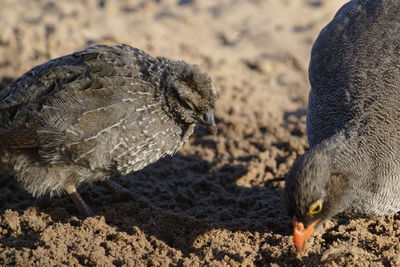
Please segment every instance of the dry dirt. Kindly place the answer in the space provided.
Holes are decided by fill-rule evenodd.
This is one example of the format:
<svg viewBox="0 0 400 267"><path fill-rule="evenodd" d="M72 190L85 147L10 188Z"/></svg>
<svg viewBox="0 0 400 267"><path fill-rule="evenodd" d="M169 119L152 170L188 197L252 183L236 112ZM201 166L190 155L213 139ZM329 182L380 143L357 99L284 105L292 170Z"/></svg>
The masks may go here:
<svg viewBox="0 0 400 267"><path fill-rule="evenodd" d="M359 219L340 216L324 223L309 241L307 252L296 256L292 243L290 219L287 215L282 196L285 176L295 159L308 148L305 132L305 117L308 89L307 70L311 46L322 27L328 23L338 8L347 1L341 0L141 0L132 1L88 0L84 1L18 0L2 0L0 11L0 88L34 66L50 59L96 44L126 43L144 50L154 56L165 56L197 64L212 77L219 95L216 114L219 131L217 136L211 136L202 128L197 129L189 144L173 157L164 158L156 163L126 177L114 177L115 181L132 192L123 199L116 199L100 185L83 186L79 189L83 197L96 212L96 216L88 218L81 217L68 197L33 199L8 175L0 175L0 266L281 266L366 266L400 266L400 219L399 215L373 219Z"/></svg>

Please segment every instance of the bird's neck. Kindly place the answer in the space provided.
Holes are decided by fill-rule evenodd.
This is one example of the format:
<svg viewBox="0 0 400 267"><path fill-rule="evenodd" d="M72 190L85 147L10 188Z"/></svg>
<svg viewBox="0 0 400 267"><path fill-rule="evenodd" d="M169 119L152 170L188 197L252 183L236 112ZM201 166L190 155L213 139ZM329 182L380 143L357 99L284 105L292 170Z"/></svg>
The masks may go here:
<svg viewBox="0 0 400 267"><path fill-rule="evenodd" d="M366 150L358 144L356 139L349 138L344 134L339 133L318 145L312 147L312 150L319 150L329 158L329 162L330 168L331 173L339 172L343 172L351 174L362 174L370 170L365 167L371 165L371 158L368 154Z"/></svg>
<svg viewBox="0 0 400 267"><path fill-rule="evenodd" d="M370 186L367 178L370 178L373 171L373 160L366 150L357 143L351 138L339 134L334 136L330 139L322 143L317 149L323 150L329 159L330 174L339 178L329 180L330 185L328 187L337 189L331 191L330 193L336 202L342 202L336 206L342 210L335 210L335 214L340 212L355 211L359 209L358 205L365 205L359 202L360 199L364 199L362 195L367 195L371 193Z"/></svg>
<svg viewBox="0 0 400 267"><path fill-rule="evenodd" d="M350 201L348 210L359 215L376 216L388 215L396 212L400 210L400 198L396 192L399 192L400 186L399 171L400 161L397 160L397 150L394 145L391 147L368 139L354 138L350 135L345 141L342 137L337 137L327 146L330 146L329 152L332 163L330 172L341 171L346 179L346 187L351 192L348 198Z"/></svg>

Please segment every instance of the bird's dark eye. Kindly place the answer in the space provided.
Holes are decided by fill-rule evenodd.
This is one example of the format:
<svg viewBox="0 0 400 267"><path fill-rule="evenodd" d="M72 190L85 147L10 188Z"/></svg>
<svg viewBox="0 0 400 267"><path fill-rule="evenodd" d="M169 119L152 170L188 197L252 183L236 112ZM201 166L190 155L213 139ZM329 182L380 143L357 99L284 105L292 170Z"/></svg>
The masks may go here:
<svg viewBox="0 0 400 267"><path fill-rule="evenodd" d="M314 203L310 205L309 210L309 214L313 215L321 212L322 208L323 201L320 199L314 202Z"/></svg>

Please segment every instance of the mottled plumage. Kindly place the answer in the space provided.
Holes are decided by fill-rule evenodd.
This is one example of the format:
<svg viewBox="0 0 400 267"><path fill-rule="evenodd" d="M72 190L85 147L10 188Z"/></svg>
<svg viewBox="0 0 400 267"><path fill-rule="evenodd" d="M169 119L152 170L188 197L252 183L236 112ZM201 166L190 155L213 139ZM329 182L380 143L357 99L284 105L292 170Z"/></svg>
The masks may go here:
<svg viewBox="0 0 400 267"><path fill-rule="evenodd" d="M321 32L313 47L309 71L311 87L307 117L307 133L311 150L297 160L286 179L286 192L288 209L293 218L295 230L295 238L302 235L302 228L311 229L313 225L341 212L370 216L378 216L391 214L400 210L400 2L393 0L353 0L343 6L329 24ZM300 237L297 243L299 251L305 246Z"/></svg>
<svg viewBox="0 0 400 267"><path fill-rule="evenodd" d="M140 169L164 156L173 154L187 142L197 121L215 130L214 115L216 96L215 89L210 79L195 66L179 61L173 61L162 57L154 58L142 51L129 46L120 44L116 46L95 46L79 52L49 61L32 69L0 92L0 155L3 166L13 171L26 190L37 197L45 194L58 195L64 191L75 194L78 184L105 180L112 174L117 173L126 174Z"/></svg>

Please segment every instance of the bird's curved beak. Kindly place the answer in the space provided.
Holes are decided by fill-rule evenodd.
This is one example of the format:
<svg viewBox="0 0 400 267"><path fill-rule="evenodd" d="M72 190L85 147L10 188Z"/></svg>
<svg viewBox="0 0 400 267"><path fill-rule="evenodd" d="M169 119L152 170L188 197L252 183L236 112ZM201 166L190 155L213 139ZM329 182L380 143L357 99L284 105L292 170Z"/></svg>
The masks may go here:
<svg viewBox="0 0 400 267"><path fill-rule="evenodd" d="M303 251L305 248L305 244L306 240L312 236L314 229L316 225L319 221L319 219L310 224L307 228L304 228L304 224L303 223L298 221L296 217L297 216L293 216L292 222L294 230L293 236L295 245L298 252Z"/></svg>
<svg viewBox="0 0 400 267"><path fill-rule="evenodd" d="M214 110L210 108L206 114L205 113L202 119L199 119L199 122L204 126L214 135L217 133L217 128L215 123L214 114Z"/></svg>

